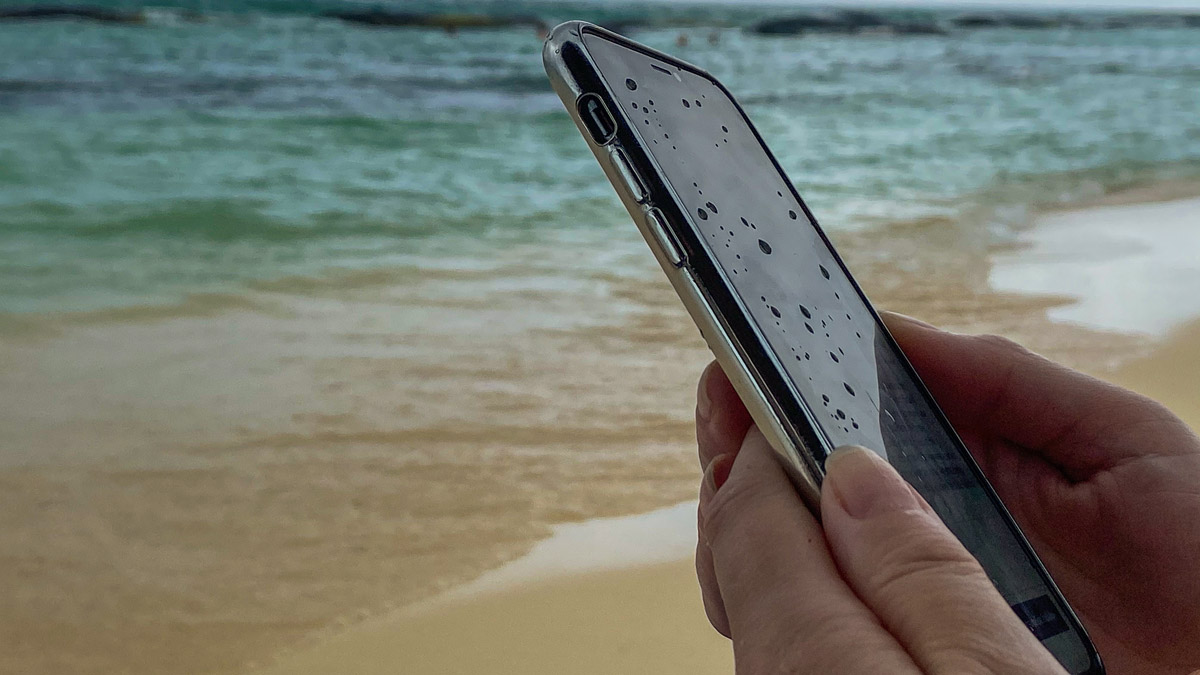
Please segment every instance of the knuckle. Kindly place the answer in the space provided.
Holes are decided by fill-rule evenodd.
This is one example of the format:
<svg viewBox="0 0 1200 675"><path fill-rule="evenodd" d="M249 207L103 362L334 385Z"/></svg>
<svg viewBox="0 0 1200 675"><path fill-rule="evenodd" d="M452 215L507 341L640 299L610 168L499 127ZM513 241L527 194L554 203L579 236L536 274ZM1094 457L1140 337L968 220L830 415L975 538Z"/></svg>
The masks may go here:
<svg viewBox="0 0 1200 675"><path fill-rule="evenodd" d="M862 666L873 659L874 650L867 648L856 651L847 648L851 645L865 646L873 643L873 635L862 621L844 613L820 612L817 618L810 612L804 615L797 613L774 622L772 629L761 632L759 644L743 644L737 659L739 675L809 675L820 673L863 672ZM877 672L889 672L883 663Z"/></svg>
<svg viewBox="0 0 1200 675"><path fill-rule="evenodd" d="M927 592L930 587L945 587L947 580L964 581L987 581L986 575L978 561L956 540L948 533L932 528L926 528L916 533L908 532L898 538L871 573L870 585L884 597L896 597L915 592Z"/></svg>
<svg viewBox="0 0 1200 675"><path fill-rule="evenodd" d="M721 538L735 527L734 523L740 516L753 507L755 496L745 483L728 483L714 495L702 511L701 516L704 532L710 542Z"/></svg>
<svg viewBox="0 0 1200 675"><path fill-rule="evenodd" d="M736 533L738 536L753 540L775 525L774 519L761 516L764 512L771 509L778 498L759 481L752 479L744 479L735 482L731 480L714 495L703 511L702 515L704 534L710 543L725 539Z"/></svg>
<svg viewBox="0 0 1200 675"><path fill-rule="evenodd" d="M1021 356L1032 355L1032 353L1023 346L1016 342L1006 337L995 334L983 334L975 337L980 343L997 350L1005 352L1015 356L1019 355Z"/></svg>

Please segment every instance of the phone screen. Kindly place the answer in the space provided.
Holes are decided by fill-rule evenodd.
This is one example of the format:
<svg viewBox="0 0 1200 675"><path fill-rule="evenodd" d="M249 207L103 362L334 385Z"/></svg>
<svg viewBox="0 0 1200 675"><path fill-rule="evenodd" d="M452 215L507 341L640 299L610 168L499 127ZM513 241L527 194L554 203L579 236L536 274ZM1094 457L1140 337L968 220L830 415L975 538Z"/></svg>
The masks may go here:
<svg viewBox="0 0 1200 675"><path fill-rule="evenodd" d="M976 558L1025 624L1072 673L1086 673L1091 666L1090 649L1014 530L976 474L962 446L937 413L876 320L866 302L734 101L713 79L599 35L585 33L582 39L625 123L635 131L642 149L651 155L704 248L748 318L828 448L857 443L880 453L917 489Z"/></svg>

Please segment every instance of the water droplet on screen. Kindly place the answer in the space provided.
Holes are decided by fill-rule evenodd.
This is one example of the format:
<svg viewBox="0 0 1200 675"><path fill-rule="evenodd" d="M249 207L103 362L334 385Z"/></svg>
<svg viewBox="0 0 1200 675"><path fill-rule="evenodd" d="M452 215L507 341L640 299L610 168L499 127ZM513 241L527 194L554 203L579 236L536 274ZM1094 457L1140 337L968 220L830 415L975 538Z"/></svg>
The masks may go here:
<svg viewBox="0 0 1200 675"><path fill-rule="evenodd" d="M856 392L850 384L844 382L844 386L848 393L852 396L856 396Z"/></svg>
<svg viewBox="0 0 1200 675"><path fill-rule="evenodd" d="M689 108L692 106L691 105L686 99L682 99L682 104L685 108Z"/></svg>
<svg viewBox="0 0 1200 675"><path fill-rule="evenodd" d="M825 404L827 404L831 401L828 395L822 394L822 399Z"/></svg>
<svg viewBox="0 0 1200 675"><path fill-rule="evenodd" d="M831 358L834 362L840 362L837 354L833 352L829 352L829 354Z"/></svg>
<svg viewBox="0 0 1200 675"><path fill-rule="evenodd" d="M806 329L812 334L816 334L814 330L810 324L806 322L805 325Z"/></svg>
<svg viewBox="0 0 1200 675"><path fill-rule="evenodd" d="M699 217L703 220L708 220L708 213L702 208L698 208L697 211Z"/></svg>
<svg viewBox="0 0 1200 675"><path fill-rule="evenodd" d="M830 274L828 270L822 265L819 265L819 266L821 273L825 279L830 279Z"/></svg>
<svg viewBox="0 0 1200 675"><path fill-rule="evenodd" d="M765 241L760 239L758 242L760 249L766 254L771 254L772 250L771 246Z"/></svg>
<svg viewBox="0 0 1200 675"><path fill-rule="evenodd" d="M631 78L627 78L625 82L627 88L632 91L637 89L637 83Z"/></svg>
<svg viewBox="0 0 1200 675"><path fill-rule="evenodd" d="M854 429L858 429L860 428L859 424L855 421L852 420L852 425Z"/></svg>
<svg viewBox="0 0 1200 675"><path fill-rule="evenodd" d="M642 112L646 114L650 113L649 112L649 110L647 107L643 106L642 108Z"/></svg>
<svg viewBox="0 0 1200 675"><path fill-rule="evenodd" d="M723 132L728 133L728 128L724 125L723 124L721 128Z"/></svg>
<svg viewBox="0 0 1200 675"><path fill-rule="evenodd" d="M779 309L773 306L770 308L773 315L778 318L781 318L781 313Z"/></svg>
<svg viewBox="0 0 1200 675"><path fill-rule="evenodd" d="M720 213L719 212L716 206L711 202L707 202L706 205L710 211L711 210L714 214Z"/></svg>
<svg viewBox="0 0 1200 675"><path fill-rule="evenodd" d="M801 304L799 307L802 313L805 317L811 319L812 316L809 310L805 306Z"/></svg>
<svg viewBox="0 0 1200 675"><path fill-rule="evenodd" d="M810 360L811 358L809 353L807 352L805 352L804 357L806 360Z"/></svg>
<svg viewBox="0 0 1200 675"><path fill-rule="evenodd" d="M702 105L701 101L697 99L696 101L695 99L695 105L696 103L697 107L702 107Z"/></svg>
<svg viewBox="0 0 1200 675"><path fill-rule="evenodd" d="M796 220L798 216L797 217L797 213L793 210L789 210L788 213L790 218L794 220Z"/></svg>
<svg viewBox="0 0 1200 675"><path fill-rule="evenodd" d="M839 419L846 419L846 415L845 412L840 409L837 409L835 414L836 414Z"/></svg>

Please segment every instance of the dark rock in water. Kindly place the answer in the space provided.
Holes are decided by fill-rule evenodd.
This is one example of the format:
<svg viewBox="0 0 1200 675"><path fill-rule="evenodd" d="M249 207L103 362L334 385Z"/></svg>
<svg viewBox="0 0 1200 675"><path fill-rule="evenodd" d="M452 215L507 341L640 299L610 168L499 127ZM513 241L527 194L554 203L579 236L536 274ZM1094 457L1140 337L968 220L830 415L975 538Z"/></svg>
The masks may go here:
<svg viewBox="0 0 1200 675"><path fill-rule="evenodd" d="M351 23L382 27L414 27L439 28L452 31L460 29L485 28L497 28L519 26L530 26L540 29L548 28L546 23L537 17L527 16L497 16L482 14L424 14L404 12L396 12L376 9L359 11L333 11L322 13L321 16L338 19Z"/></svg>
<svg viewBox="0 0 1200 675"><path fill-rule="evenodd" d="M797 35L806 32L853 32L854 28L833 16L815 15L804 15L777 19L768 19L761 21L750 28L751 32L763 35Z"/></svg>
<svg viewBox="0 0 1200 675"><path fill-rule="evenodd" d="M833 17L844 25L857 28L873 28L886 27L892 24L882 16L874 13L860 10L841 10Z"/></svg>
<svg viewBox="0 0 1200 675"><path fill-rule="evenodd" d="M39 5L35 6L0 8L0 21L21 21L67 19L82 19L107 23L137 24L145 22L145 16L140 12L122 11L99 7L70 5L50 6Z"/></svg>
<svg viewBox="0 0 1200 675"><path fill-rule="evenodd" d="M997 28L1003 25L998 17L986 15L964 15L953 18L951 22L954 26L962 28Z"/></svg>
<svg viewBox="0 0 1200 675"><path fill-rule="evenodd" d="M1055 17L1051 17L1027 15L1011 15L1006 17L1005 26L1020 29L1050 29L1064 26L1064 21Z"/></svg>
<svg viewBox="0 0 1200 675"><path fill-rule="evenodd" d="M1061 27L1067 24L1063 17L1023 14L972 14L957 16L950 21L953 25L960 28L1005 28L1028 29L1048 29Z"/></svg>
<svg viewBox="0 0 1200 675"><path fill-rule="evenodd" d="M763 35L799 35L807 32L848 34L863 33L928 34L944 34L944 30L939 24L932 22L896 22L886 16L862 10L844 10L830 13L810 14L761 21L750 28L751 32Z"/></svg>
<svg viewBox="0 0 1200 675"><path fill-rule="evenodd" d="M347 22L379 26L422 26L423 15L413 13L391 12L379 10L365 10L363 11L333 11L322 13L321 16L339 19Z"/></svg>

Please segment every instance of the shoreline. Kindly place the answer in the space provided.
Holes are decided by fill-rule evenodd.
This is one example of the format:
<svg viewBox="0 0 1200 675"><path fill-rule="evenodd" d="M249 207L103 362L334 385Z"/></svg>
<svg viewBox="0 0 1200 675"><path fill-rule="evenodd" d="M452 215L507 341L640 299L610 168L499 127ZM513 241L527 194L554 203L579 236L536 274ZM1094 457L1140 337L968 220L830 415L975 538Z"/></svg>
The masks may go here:
<svg viewBox="0 0 1200 675"><path fill-rule="evenodd" d="M484 668L496 673L562 673L561 645L537 640L562 622L576 631L557 629L568 642L594 630L611 641L595 646L600 652L582 650L606 668L638 672L648 654L663 661L656 673L729 673L732 662L726 641L708 628L691 571L690 551L694 543L694 500L652 512L559 525L528 554L435 597L363 623L304 648L283 653L267 667L250 671L260 675L331 672L360 673L390 672L403 665L422 664L421 673L454 673ZM1200 428L1200 403L1180 376L1183 359L1200 366L1200 307L1157 328L1146 352L1116 368L1094 363L1087 371L1165 402L1195 428ZM1029 249L1045 256L1047 266L1056 264L1055 253L1063 250L1057 241L1052 246L1038 238L1046 231L1073 233L1086 222L1110 233L1134 216L1153 214L1154 233L1168 236L1187 231L1178 219L1200 205L1198 198L1156 202L1119 202L1042 212L1013 251L997 251L988 256L999 266L1018 264L1012 260ZM671 651L652 644L656 628L646 625L645 616L685 627L671 639ZM1058 291L1043 276L1021 290L1036 297ZM1085 330L1113 331L1114 327L1097 320ZM688 665L693 654L706 654L702 665ZM1098 255L1084 262L1102 267L1108 260ZM1092 296L1059 307L1096 302ZM626 651L611 648L612 643L630 646ZM457 633L453 641L439 630ZM520 649L532 640L538 648ZM660 589L669 589L669 597L660 596ZM1047 313L1058 324L1052 306Z"/></svg>
<svg viewBox="0 0 1200 675"><path fill-rule="evenodd" d="M256 675L321 675L331 672L359 675L390 674L406 667L424 675L448 675L466 672L487 672L502 675L532 674L638 672L686 675L728 674L733 668L732 654L727 641L710 628L704 614L689 557L601 571L589 570L537 580L524 576L522 582L498 588L489 584L466 593L447 595L422 607L366 623L307 650L283 655L269 667L253 671ZM1171 333L1151 355L1132 362L1106 379L1163 401L1195 429L1200 429L1200 403L1181 363L1200 369L1200 320L1194 320Z"/></svg>
<svg viewBox="0 0 1200 675"><path fill-rule="evenodd" d="M1162 337L1200 313L1200 297L1193 290L1200 287L1200 265L1195 262L1196 251L1200 251L1200 197L1139 204L1117 203L1049 213L1039 218L1039 223L1025 233L1022 247L995 254L988 284L999 290L1030 295L1062 295L1073 301L1048 309L1048 316L1054 322L1076 324L1099 330Z"/></svg>
<svg viewBox="0 0 1200 675"><path fill-rule="evenodd" d="M203 301L182 311L116 312L34 319L17 340L0 340L0 389L18 393L0 413L0 485L4 486L5 537L21 602L2 624L19 647L1 662L23 672L112 672L174 672L186 656L187 672L244 673L251 663L293 662L420 608L435 616L451 605L468 614L477 597L539 591L546 569L564 589L580 578L657 570L640 595L676 584L682 600L635 611L649 619L668 611L681 624L704 626L688 564L666 562L660 541L670 539L685 558L698 476L691 421L696 375L712 356L631 227L605 253L605 270L581 269L570 247L518 246L484 269L426 271L413 267L320 279L291 279L254 288L248 303L218 309ZM977 224L935 218L830 234L877 306L918 316L954 330L1008 334L1059 361L1099 373L1148 349L1151 339L1050 323L1045 313L1067 299L998 292L987 285L992 258L1009 247L987 242ZM607 542L649 522L635 569L597 571L588 534L608 527ZM630 562L631 548L609 544L607 562ZM590 632L590 615L558 622ZM609 624L610 640L638 641ZM133 654L110 646L135 642L144 646ZM591 566L564 565L566 550ZM81 637L60 649L63 630ZM714 648L705 627L700 651ZM646 654L631 650L627 670ZM649 625L647 636L672 637ZM665 507L674 520L651 517Z"/></svg>

